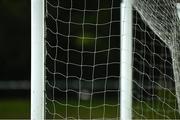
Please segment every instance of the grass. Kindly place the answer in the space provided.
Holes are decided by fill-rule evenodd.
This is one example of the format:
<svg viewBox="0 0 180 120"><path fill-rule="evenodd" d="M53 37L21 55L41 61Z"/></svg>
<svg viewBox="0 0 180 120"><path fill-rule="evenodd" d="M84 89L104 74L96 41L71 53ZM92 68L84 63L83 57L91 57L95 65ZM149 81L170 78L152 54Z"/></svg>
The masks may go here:
<svg viewBox="0 0 180 120"><path fill-rule="evenodd" d="M108 97L108 95L105 102L103 98L103 97L98 98L94 99L93 97L92 101L88 100L79 100L75 98L68 99L68 105L66 105L66 103L65 99L57 99L59 100L53 102L47 100L47 107L49 111L48 113L47 111L47 118L66 118L66 116L69 118L79 118L83 119L94 118L94 119L101 118L117 118L119 115L118 99L114 97ZM168 91L162 91L164 92L159 92L155 94L157 98L152 98L148 100L144 99L145 100L135 99L133 101L133 118L136 119L180 119L180 115L177 110L177 102L175 97L172 92ZM26 119L30 118L30 101L26 99L1 99L0 102L0 118L3 119L7 118ZM52 115L51 112L57 114ZM90 108L89 106L91 106L91 110Z"/></svg>
<svg viewBox="0 0 180 120"><path fill-rule="evenodd" d="M151 99L138 101L139 100L134 100L133 105L133 117L136 119L140 118L147 119L180 119L180 114L178 112L178 106L175 94L176 93L168 90L159 90L158 92L154 93L154 97L152 98Z"/></svg>
<svg viewBox="0 0 180 120"><path fill-rule="evenodd" d="M47 117L50 118L74 118L79 119L77 118L86 119L91 118L95 119L102 118L116 118L120 116L119 113L118 99L115 97L111 96L107 96L105 102L103 98L104 97L97 98L93 98L92 101L88 100L87 101L79 100L79 102L77 98L73 98L69 99L68 97L67 104L65 100L61 99L60 99L53 101L47 101L47 107L49 111L48 113L47 111ZM133 118L136 119L180 119L180 115L178 112L176 97L174 92L167 90L162 89L164 90L159 90L153 93L153 97L148 98L148 97L143 99L141 98L136 99L135 97L133 100ZM56 113L57 114L52 114L52 113Z"/></svg>
<svg viewBox="0 0 180 120"><path fill-rule="evenodd" d="M117 117L119 113L119 110L116 102L115 104L115 101L109 101L108 100L109 104L103 105L103 101L102 99L98 99L97 101L96 99L96 104L94 104L90 105L91 102L89 101L81 101L80 106L77 105L79 104L74 104L74 102L73 100L69 100L68 103L68 107L66 104L62 104L55 101L53 104L53 102L49 102L48 107L51 112L53 112L58 113L54 116L50 114L47 114L47 117L50 118L54 117L57 118L67 118L64 116L67 116L69 118L74 118L79 119L77 118L86 119L91 118L95 119L104 117L105 118L115 118ZM88 107L91 106L93 107ZM111 103L113 104L110 104ZM54 109L55 108L57 109ZM69 112L66 112L67 111Z"/></svg>
<svg viewBox="0 0 180 120"><path fill-rule="evenodd" d="M92 106L94 107L90 109L90 107L84 106L82 104L85 104L87 101L85 103L81 103L81 105L82 106L73 106L71 102L69 100L68 106L65 106L65 104L62 104L54 102L54 105L56 109L53 109L53 104L52 102L50 106L49 104L49 108L51 106L50 110L53 114L54 111L56 113L55 116L50 115L52 114L47 114L48 118L66 118L66 116L70 118L76 118L86 119L90 118L90 117L95 119L100 118L115 118L119 117L119 108L117 104L117 103L113 105L108 105L103 106L103 104L96 106ZM163 103L159 101L155 100L153 106L152 102L147 102L143 101L139 102L133 102L133 118L136 119L142 119L140 118L149 119L179 119L180 117L179 113L173 108L172 108L174 104L172 103ZM68 111L67 113L65 112Z"/></svg>
<svg viewBox="0 0 180 120"><path fill-rule="evenodd" d="M1 99L0 102L0 119L26 119L30 118L30 100L24 99L16 99L12 98L14 99Z"/></svg>

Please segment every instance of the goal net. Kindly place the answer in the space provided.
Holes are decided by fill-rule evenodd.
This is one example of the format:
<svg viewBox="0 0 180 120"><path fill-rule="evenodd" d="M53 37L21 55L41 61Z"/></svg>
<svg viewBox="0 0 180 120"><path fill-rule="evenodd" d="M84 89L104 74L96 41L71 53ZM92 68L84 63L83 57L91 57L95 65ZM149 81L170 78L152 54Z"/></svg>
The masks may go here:
<svg viewBox="0 0 180 120"><path fill-rule="evenodd" d="M121 43L120 18L121 0L46 0L46 19L45 17L46 25L45 29L46 33L45 45L46 49L45 56L46 65L45 63L46 77L45 75L46 90L45 94L46 98L46 102L45 106L46 110L46 118L69 119L116 119L120 118L120 63ZM176 8L176 1L172 0L134 0L133 9L133 49L132 53L133 57L132 69L133 71L133 78L132 82L133 86L132 106L133 116L134 119L156 119L175 119L180 118L178 107L180 108L180 53L180 43L178 33L178 25L179 23Z"/></svg>

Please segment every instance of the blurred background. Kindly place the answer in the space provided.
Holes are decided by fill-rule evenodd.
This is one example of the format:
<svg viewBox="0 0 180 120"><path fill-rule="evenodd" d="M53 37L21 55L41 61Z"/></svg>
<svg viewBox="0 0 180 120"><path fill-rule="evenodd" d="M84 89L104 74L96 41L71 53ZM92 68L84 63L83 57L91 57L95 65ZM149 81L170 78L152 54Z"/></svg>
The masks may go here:
<svg viewBox="0 0 180 120"><path fill-rule="evenodd" d="M31 8L30 0L0 0L0 69L0 117L1 119L10 118L29 118L30 116L30 6Z"/></svg>

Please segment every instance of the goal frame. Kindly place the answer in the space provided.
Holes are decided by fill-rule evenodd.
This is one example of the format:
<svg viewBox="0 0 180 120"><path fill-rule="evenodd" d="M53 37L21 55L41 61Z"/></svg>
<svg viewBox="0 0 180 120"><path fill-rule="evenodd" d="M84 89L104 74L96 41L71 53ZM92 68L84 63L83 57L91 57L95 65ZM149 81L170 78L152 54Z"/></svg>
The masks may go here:
<svg viewBox="0 0 180 120"><path fill-rule="evenodd" d="M177 6L176 4L177 10L177 11L179 19L180 21L180 0L178 1L177 2Z"/></svg>
<svg viewBox="0 0 180 120"><path fill-rule="evenodd" d="M45 11L45 0L31 0L31 119L35 120L44 119L45 119L45 66L44 68L45 62L45 52L44 48L45 44L44 45L45 34L44 27ZM128 119L132 119L132 39L132 5L134 0L122 0L121 3L121 36L121 65L120 70L121 68L120 81L121 100L120 103L120 118L123 120ZM177 5L179 17L180 17L180 1Z"/></svg>
<svg viewBox="0 0 180 120"><path fill-rule="evenodd" d="M45 64L44 55L44 37L45 39L44 30L44 13L45 7L44 2L46 0L31 0L31 119L34 120L40 120L45 119L45 93L44 95L45 89L45 82L44 77L45 79L44 68L44 62Z"/></svg>
<svg viewBox="0 0 180 120"><path fill-rule="evenodd" d="M132 33L132 14L133 16L132 10L133 0L122 0L121 5L121 13L120 17L121 23L121 29L120 33L121 37L121 41L120 56L121 56L120 63L120 116L121 120L132 119L132 40L133 42Z"/></svg>
<svg viewBox="0 0 180 120"><path fill-rule="evenodd" d="M44 32L45 34L44 27L44 18L45 4L44 0L31 0L31 119L35 120L44 119L45 119L45 81L44 77L45 73L44 66L45 65L44 46L45 46L44 41L45 37ZM121 119L127 119L127 118L131 119L132 115L132 99L132 67L131 69L132 63L132 0L123 0L121 3L121 11L122 17L124 14L124 18L121 17L121 32L121 44L121 76L121 104L122 102L120 109L121 113ZM128 88L124 86L129 86ZM131 29L126 29L129 28Z"/></svg>

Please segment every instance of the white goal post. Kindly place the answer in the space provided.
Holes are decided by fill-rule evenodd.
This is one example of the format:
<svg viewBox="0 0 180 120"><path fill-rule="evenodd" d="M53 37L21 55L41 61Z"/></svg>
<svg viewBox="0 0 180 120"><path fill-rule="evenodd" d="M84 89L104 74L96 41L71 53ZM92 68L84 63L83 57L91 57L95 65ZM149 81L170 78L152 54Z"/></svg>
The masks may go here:
<svg viewBox="0 0 180 120"><path fill-rule="evenodd" d="M45 118L45 101L44 94L45 86L44 77L45 79L44 72L44 31L44 8L44 1L46 0L31 0L31 41L31 119L34 120L41 120Z"/></svg>
<svg viewBox="0 0 180 120"><path fill-rule="evenodd" d="M121 120L131 119L132 117L132 63L132 50L133 44L132 46L133 41L132 34L132 11L133 1L135 0L122 0L121 7L121 54L121 75L120 74L121 82L120 81L121 88L121 105L120 110Z"/></svg>
<svg viewBox="0 0 180 120"><path fill-rule="evenodd" d="M178 4L177 2L177 9L179 20L180 18L180 0Z"/></svg>
<svg viewBox="0 0 180 120"><path fill-rule="evenodd" d="M119 70L120 69L118 90L113 90L118 93L118 103L115 105L106 103L106 89L108 92L107 86L108 72L110 71L106 65L105 78L99 78L102 80L106 79L104 91L95 91L94 87L90 93L87 89L82 89L83 82L80 83L83 79L83 70L82 66L88 67L92 67L93 71L91 76L92 82L95 78L95 67L100 64L96 64L95 56L98 52L100 53L103 51L96 51L96 40L95 43L95 49L93 52L84 50L84 46L90 41L86 41L86 39L105 39L106 35L99 37L97 32L100 26L107 25L117 21L112 19L112 8L100 8L100 2L97 2L97 10L91 9L87 9L86 0L85 1L84 6L80 5L83 8L73 8L73 0L63 0L65 1L69 1L70 7L61 6L60 1L62 0L54 0L55 5L47 0L31 0L31 119L34 120L46 119L48 111L56 120L56 116L66 119L70 118L81 119L80 108L83 107L90 110L89 119L93 119L92 110L98 108L100 106L92 106L93 95L104 93L103 105L99 105L103 108L102 117L105 119L106 106L116 107L117 115L116 113L115 119L119 119L123 120L135 118L140 116L141 119L146 117L145 112L150 111L153 117L156 118L156 114L164 118L171 118L166 113L166 109L170 109L174 115L172 118L179 118L178 113L177 106L180 107L180 103L175 102L180 102L180 98L177 98L179 93L179 85L176 84L177 90L166 90L168 87L166 79L169 79L173 81L173 77L168 74L166 76L166 64L173 64L169 62L169 58L166 45L168 42L161 41L165 54L165 60L161 60L164 58L157 58L164 62L159 68L155 66L151 66L151 64L155 65L156 57L161 56L156 51L155 45L159 42L156 37L164 36L155 29L159 24L155 27L150 23L155 19L144 24L138 23L139 15L133 16L133 10L135 9L140 13L143 20L146 21L146 13L148 8L137 9L136 7L142 7L141 5L133 6L134 2L138 1L140 4L148 0L124 0L120 0L120 7L115 7L112 5L115 9L120 9L120 18L119 23L120 33L113 36L119 36L120 48L114 48L120 50ZM70 51L71 50L81 54L81 63L72 65L80 66L80 76L72 76L68 73L69 71L70 57L63 61L57 60L57 54L53 59L55 62L53 67L55 67L53 72L49 73L53 75L53 86L46 78L46 55L48 54L45 50L46 44L53 48L54 46L45 41L46 33L45 23L46 17L47 4L52 7L51 9L54 13L49 13L50 16L54 25L53 29L58 30L55 32L49 28L48 29L52 34L56 34L54 39L59 40L59 36L67 37L68 43L67 51L63 49L62 51L66 51L69 57ZM73 105L68 101L73 102L69 100L67 90L70 87L66 84L70 77L78 78L79 82L79 87L76 81L72 84L76 85L72 91L76 93L78 97L77 105ZM141 57L137 61L138 65L143 65L138 68L142 69L138 71L140 75L139 79L140 83L133 79L133 70L137 68L133 66L134 54L137 52L132 44L140 44L142 50L138 50L143 54L136 54ZM76 49L69 49L69 42L71 37L81 40L82 47L80 52ZM98 19L101 11L108 11L109 9L111 17L107 23L99 23ZM77 34L71 36L70 24L82 26L83 35ZM93 59L93 63L89 65L83 64L83 53L93 54ZM61 90L58 85L56 86L56 82L62 85L62 82L56 81L56 74L61 75L66 78L65 89ZM60 92L65 91L65 100L59 101L53 96L56 92L57 89ZM85 25L93 27L95 26L95 34L94 36L88 33L86 37L85 29ZM66 70L62 72L56 71L56 62L61 62L62 64L66 64ZM109 60L111 46L110 43L111 32L109 30L108 39L109 37L108 54L106 64L115 64L117 61L110 63ZM72 116L68 116L68 107L77 108L77 117ZM59 20L59 10L63 10L62 14L70 15L68 23L66 20ZM53 88L52 99L47 97L46 93L46 84ZM162 85L155 80L155 72L162 74L163 77L157 77L157 79L163 79L164 84ZM140 40L136 39L136 33L134 33L135 37L133 39L133 29L142 31ZM134 88L133 84L137 84L140 96L134 96L133 93ZM148 50L153 53L150 63L146 58L147 56L145 55ZM86 21L87 15L92 13L96 15L95 23L92 19L93 17ZM68 24L68 30L65 29L63 32L59 30L59 24L64 25ZM146 75L149 81L150 78L152 86L143 85ZM156 101L160 100L161 101L156 103L163 108L162 113L155 109ZM66 112L58 113L56 108L58 105L66 108L60 109ZM47 99L52 102L52 110L46 107L47 103ZM152 46L146 41L147 36L152 39L153 39ZM155 36L153 32L153 34L147 30L148 24L152 30L157 32ZM167 97L168 95L177 99L169 102ZM177 3L177 10L180 18L180 3ZM178 70L175 71L177 79L180 77L178 77L179 67L174 65ZM87 103L90 98L90 105L84 107L82 104ZM81 23L79 19L74 22L75 17L83 18ZM57 53L59 47L58 41L55 46ZM146 71L147 63L152 71ZM146 89L153 89L152 94ZM64 35L64 31L68 32L68 36ZM76 16L79 11L82 16ZM174 51L174 56L176 56L178 51ZM133 99L136 101L133 109ZM83 98L85 102L81 104L81 100L83 101ZM155 93L155 86L158 89ZM178 60L174 62L178 65ZM93 88L95 84L91 82ZM147 93L145 97L143 91ZM146 104L144 99L148 99ZM179 83L175 79L175 83ZM100 65L105 65L101 62ZM146 108L150 109L149 111L145 109ZM157 17L159 19L163 16ZM89 87L88 85L83 88ZM72 13L75 16L71 16ZM133 42L137 40L139 42ZM150 75L153 75L152 79ZM55 13L56 17L53 16ZM136 20L133 24L134 19ZM110 25L110 30L112 26ZM145 40L145 42L140 41Z"/></svg>

